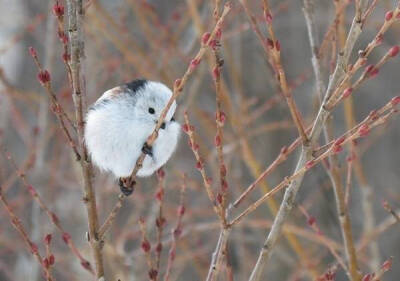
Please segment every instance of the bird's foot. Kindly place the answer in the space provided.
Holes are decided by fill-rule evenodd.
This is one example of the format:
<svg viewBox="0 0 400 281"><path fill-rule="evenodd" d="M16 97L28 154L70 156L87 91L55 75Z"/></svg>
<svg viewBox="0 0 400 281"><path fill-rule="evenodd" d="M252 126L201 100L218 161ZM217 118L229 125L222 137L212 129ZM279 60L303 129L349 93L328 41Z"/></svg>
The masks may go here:
<svg viewBox="0 0 400 281"><path fill-rule="evenodd" d="M128 196L132 194L134 190L136 183L137 182L129 177L125 178L119 178L119 182L120 190L125 196Z"/></svg>
<svg viewBox="0 0 400 281"><path fill-rule="evenodd" d="M142 152L147 155L152 156L153 156L153 152L152 147L147 144L147 142L145 142L142 148Z"/></svg>

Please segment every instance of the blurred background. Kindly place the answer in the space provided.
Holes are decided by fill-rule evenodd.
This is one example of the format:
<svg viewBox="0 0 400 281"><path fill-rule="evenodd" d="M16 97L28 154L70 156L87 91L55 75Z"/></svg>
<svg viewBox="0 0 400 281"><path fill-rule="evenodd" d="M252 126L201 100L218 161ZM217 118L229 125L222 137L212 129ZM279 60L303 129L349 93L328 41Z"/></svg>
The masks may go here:
<svg viewBox="0 0 400 281"><path fill-rule="evenodd" d="M37 79L37 68L28 51L28 47L34 47L44 68L50 71L52 86L62 106L70 116L74 116L71 90L62 57L64 47L57 35L57 20L53 12L54 1L32 0L0 0L0 183L5 197L41 253L45 253L43 239L47 233L53 234L51 249L56 261L52 268L55 280L91 280L90 273L82 267L79 260L65 244L60 233L30 195L19 174L24 173L28 185L34 186L49 209L55 213L85 259L92 261L90 247L86 240L87 218L82 200L81 171L49 105L49 98ZM194 0L176 1L146 0L84 1L85 17L83 25L85 49L83 65L87 106L91 104L107 89L140 77L161 81L172 88L174 80L181 77L201 45L201 37L204 32L211 31L215 23L213 16L214 1ZM234 200L277 157L283 145L290 145L298 135L273 71L239 1L233 1L233 7L223 26L221 53L224 60L222 80L224 94L223 109L227 116L224 132L224 150L230 201ZM400 275L400 229L393 216L382 206L385 199L396 213L400 205L400 132L398 120L394 119L358 142L356 150L359 162L350 184L349 210L355 244L361 248L358 257L362 274L376 271L387 258L394 256L393 267L381 280L396 281ZM264 280L315 280L338 262L328 248L332 247L344 258L342 240L332 187L323 165L319 164L307 173L286 226L286 233L291 233L302 247L299 253L283 234L264 273ZM172 230L175 226L184 173L186 178L185 215L170 280L205 280L219 233L219 224L206 193L186 134L182 133L177 151L164 168L166 174L163 213L166 223L162 237L164 248L161 256L160 275L166 270ZM142 238L138 223L140 217L144 218L153 252L157 241L155 221L159 213L159 201L154 198L159 184L156 175L139 180L135 193L127 200L105 240L104 259L107 280L148 280L148 269L146 259L141 247ZM307 125L311 125L318 108L307 28L302 8L303 1L281 1L271 0L270 4L273 17L273 27L281 46L282 63L291 91ZM178 100L177 122L182 123L185 109L196 130L196 136L208 175L214 179L213 188L218 189L219 170L214 143L215 131L215 89L212 75L213 61L210 51L190 78ZM264 204L233 229L228 242L228 260L220 275L220 280L247 280L273 220L271 206L280 202L283 193L279 192L268 204ZM0 280L43 280L43 274L40 267L11 223L3 205L0 209ZM355 121L360 122L372 110L381 107L400 92L398 58L387 62L375 78L367 81L353 94L346 106L353 108ZM328 38L320 56L325 84L335 62L335 51L349 28L354 14L353 1L315 1L315 18L318 34L318 42L322 42L335 19L335 4L344 6L335 39ZM102 222L118 199L119 187L114 178L95 169L94 185L97 193L99 217ZM358 50L363 48L372 40L383 21L385 13L397 5L397 1L381 0L366 22L350 60L354 62ZM300 150L298 149L254 190L243 204L242 210L293 172ZM395 23L384 36L382 45L375 49L368 59L368 63L375 63L394 45L399 44L400 23ZM348 130L349 118L341 102L332 115L335 137ZM247 0L249 6L264 35L268 35L263 19L262 0ZM346 180L348 147L339 156L342 178ZM349 280L338 265L335 280ZM315 226L309 219L315 217Z"/></svg>

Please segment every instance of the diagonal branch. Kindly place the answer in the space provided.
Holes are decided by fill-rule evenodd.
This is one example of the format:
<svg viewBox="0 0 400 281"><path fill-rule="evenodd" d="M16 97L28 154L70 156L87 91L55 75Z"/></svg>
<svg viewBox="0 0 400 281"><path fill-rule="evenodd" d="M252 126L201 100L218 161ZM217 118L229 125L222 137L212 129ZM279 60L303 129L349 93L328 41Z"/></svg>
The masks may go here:
<svg viewBox="0 0 400 281"><path fill-rule="evenodd" d="M185 85L189 78L201 61L206 52L207 47L213 42L223 23L227 15L232 8L230 2L227 2L224 6L224 8L213 30L206 40L203 41L201 47L195 57L191 61L186 71L183 76L175 81L173 90L173 94L160 115L160 117L152 134L148 138L146 142L148 146L152 146L158 136L158 132L165 117L171 106L181 93ZM101 239L106 232L107 232L120 208L121 208L126 197L127 196L121 193L117 203L113 208L99 232L102 234ZM126 188L132 190L136 181L136 175L138 171L142 166L142 164L146 155L143 152L138 159L132 172L130 177L123 180L123 183Z"/></svg>

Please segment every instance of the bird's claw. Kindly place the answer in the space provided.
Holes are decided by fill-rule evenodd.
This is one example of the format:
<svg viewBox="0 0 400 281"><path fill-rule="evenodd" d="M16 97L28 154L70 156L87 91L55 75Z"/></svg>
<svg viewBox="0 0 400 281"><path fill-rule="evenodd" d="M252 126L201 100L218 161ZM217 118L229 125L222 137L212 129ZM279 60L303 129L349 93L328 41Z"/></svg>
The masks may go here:
<svg viewBox="0 0 400 281"><path fill-rule="evenodd" d="M136 182L128 177L126 178L119 178L119 182L120 190L125 196L129 196L130 195L133 193Z"/></svg>
<svg viewBox="0 0 400 281"><path fill-rule="evenodd" d="M142 148L142 151L143 153L152 157L153 156L153 152L152 147L147 144L147 142L145 142Z"/></svg>

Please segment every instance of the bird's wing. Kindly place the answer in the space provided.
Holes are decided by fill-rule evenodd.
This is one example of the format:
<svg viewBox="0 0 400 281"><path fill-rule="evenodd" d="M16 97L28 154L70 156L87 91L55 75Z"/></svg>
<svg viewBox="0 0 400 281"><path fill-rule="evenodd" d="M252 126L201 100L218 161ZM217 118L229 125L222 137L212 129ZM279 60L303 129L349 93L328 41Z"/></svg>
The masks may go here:
<svg viewBox="0 0 400 281"><path fill-rule="evenodd" d="M97 103L102 101L106 99L111 99L116 98L121 95L121 94L126 93L127 90L125 85L121 86L118 86L108 90L105 92L103 94L96 102Z"/></svg>

